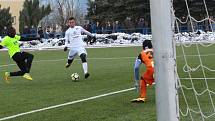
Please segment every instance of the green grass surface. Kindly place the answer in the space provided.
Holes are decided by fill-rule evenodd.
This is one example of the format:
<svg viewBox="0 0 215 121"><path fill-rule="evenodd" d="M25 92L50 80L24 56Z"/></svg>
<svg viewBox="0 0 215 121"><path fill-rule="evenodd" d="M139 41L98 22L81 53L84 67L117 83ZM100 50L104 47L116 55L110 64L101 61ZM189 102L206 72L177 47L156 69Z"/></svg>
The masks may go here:
<svg viewBox="0 0 215 121"><path fill-rule="evenodd" d="M88 49L88 63L91 76L88 80L83 79L83 73L80 60L75 60L70 69L65 69L64 66L66 62L67 54L61 50L49 51L39 51L31 52L36 56L32 68L31 75L33 76L34 80L30 82L21 77L11 78L11 84L9 85L5 84L2 78L0 82L0 118L26 112L33 110L51 106L82 99L98 95L130 88L133 86L133 66L135 58L141 50L141 47L130 47L128 48L114 48L92 49ZM144 104L136 104L130 103L130 100L137 97L139 95L134 91L130 91L96 99L67 106L31 114L8 120L11 121L156 121L156 115L155 94L154 87L150 87L148 90L148 95L149 101ZM0 65L13 64L12 60L9 59L6 52L0 52ZM204 64L214 69L215 68L214 61L215 55L204 56ZM178 70L181 77L187 77L187 74L183 73L181 69L184 64L184 59L178 56L177 61L179 66ZM17 70L17 66L11 66L7 67L1 67L0 70L1 77L3 77L4 72ZM73 82L69 76L76 71L81 77L80 82ZM214 46L207 48L201 48L202 54L213 54ZM211 107L209 105L208 99L206 101L202 100L205 109L210 115ZM187 57L192 65L193 66L198 65L199 61L194 57ZM195 81L196 87L200 90L204 88L202 80ZM195 46L190 48L186 48L187 54L196 54ZM191 106L196 106L195 98L188 96L189 101ZM180 94L180 106L183 106L182 110L186 109L185 103L183 102L183 98ZM214 91L215 84L213 79L210 82L210 89ZM190 86L190 81L184 80L181 82L185 85ZM182 55L181 48L177 47L177 55ZM197 71L193 75L197 77L200 75L201 71ZM214 73L208 72L206 76L213 77ZM199 100L208 98L207 94L200 98ZM189 116L181 119L189 121ZM59 61L46 61L48 60L57 60ZM193 93L188 91L188 95ZM143 65L141 70L144 70ZM215 97L213 97L215 103ZM66 59L64 60L59 60L60 59Z"/></svg>

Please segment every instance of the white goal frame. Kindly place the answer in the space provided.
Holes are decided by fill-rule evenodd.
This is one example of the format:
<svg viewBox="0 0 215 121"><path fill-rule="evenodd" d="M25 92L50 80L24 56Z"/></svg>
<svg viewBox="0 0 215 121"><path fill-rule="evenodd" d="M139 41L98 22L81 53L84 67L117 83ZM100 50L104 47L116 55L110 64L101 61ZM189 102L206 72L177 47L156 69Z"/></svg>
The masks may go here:
<svg viewBox="0 0 215 121"><path fill-rule="evenodd" d="M177 90L177 83L176 62L175 43L173 40L174 33L173 28L174 28L173 15L173 11L172 6L173 8L172 0L150 0L151 21L152 29L152 39L154 50L155 71L156 93L156 103L157 121L179 121L179 104Z"/></svg>

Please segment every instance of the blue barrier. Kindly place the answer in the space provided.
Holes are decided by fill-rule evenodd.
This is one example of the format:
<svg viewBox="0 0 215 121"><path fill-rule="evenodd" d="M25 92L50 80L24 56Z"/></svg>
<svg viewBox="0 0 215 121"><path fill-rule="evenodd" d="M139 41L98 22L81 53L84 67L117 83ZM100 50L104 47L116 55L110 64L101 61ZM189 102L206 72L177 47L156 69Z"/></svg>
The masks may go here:
<svg viewBox="0 0 215 121"><path fill-rule="evenodd" d="M105 29L99 30L95 30L91 33L103 34L120 33L125 33L129 34L136 33L147 34L151 34L151 28L146 27L144 28L139 28L123 29L111 30L107 29L107 30ZM65 33L63 32L57 32L48 34L45 33L41 35L36 34L38 33L30 34L23 34L20 36L27 37L34 37L39 36L39 37L47 39L52 38L63 38ZM213 31L211 30L215 31L215 24L212 24L212 30L210 25L208 26L200 25L194 26L194 30L197 31L197 30L208 31ZM183 26L179 26L179 31L182 32L191 32L193 31L192 28L184 25ZM178 28L175 27L175 32L178 32ZM3 38L2 34L1 36L0 34L1 38Z"/></svg>
<svg viewBox="0 0 215 121"><path fill-rule="evenodd" d="M190 27L188 26L182 25L184 26L179 26L179 32L193 32L193 30L194 28L194 32L195 31L201 30L206 32L209 31L213 31L211 30L215 31L215 24L212 24L212 26L208 25L208 26L201 25L193 26L193 29L192 29L191 25ZM175 26L175 32L178 32L177 28Z"/></svg>

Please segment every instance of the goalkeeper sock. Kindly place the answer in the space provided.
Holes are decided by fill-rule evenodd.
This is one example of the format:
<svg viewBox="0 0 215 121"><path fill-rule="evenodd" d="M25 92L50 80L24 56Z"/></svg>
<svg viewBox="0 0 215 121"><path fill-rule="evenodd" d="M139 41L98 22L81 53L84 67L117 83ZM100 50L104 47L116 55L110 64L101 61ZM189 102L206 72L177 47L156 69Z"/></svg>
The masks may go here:
<svg viewBox="0 0 215 121"><path fill-rule="evenodd" d="M146 98L147 89L146 84L147 84L145 80L143 79L141 79L140 84L140 97L142 98Z"/></svg>

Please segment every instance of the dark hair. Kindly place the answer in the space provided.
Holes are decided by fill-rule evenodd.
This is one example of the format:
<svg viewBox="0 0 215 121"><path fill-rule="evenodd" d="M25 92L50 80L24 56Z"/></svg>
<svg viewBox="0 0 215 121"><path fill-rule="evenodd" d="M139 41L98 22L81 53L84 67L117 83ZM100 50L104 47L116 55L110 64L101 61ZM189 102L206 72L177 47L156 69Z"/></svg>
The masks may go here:
<svg viewBox="0 0 215 121"><path fill-rule="evenodd" d="M7 36L12 37L10 38L14 38L16 33L16 29L13 27L11 26L7 28Z"/></svg>
<svg viewBox="0 0 215 121"><path fill-rule="evenodd" d="M9 31L15 30L15 28L11 26L7 27L7 32L11 32Z"/></svg>
<svg viewBox="0 0 215 121"><path fill-rule="evenodd" d="M69 20L75 20L75 18L74 17L70 17Z"/></svg>
<svg viewBox="0 0 215 121"><path fill-rule="evenodd" d="M144 50L147 49L152 49L153 48L151 40L146 40L148 39L144 40L142 45Z"/></svg>

